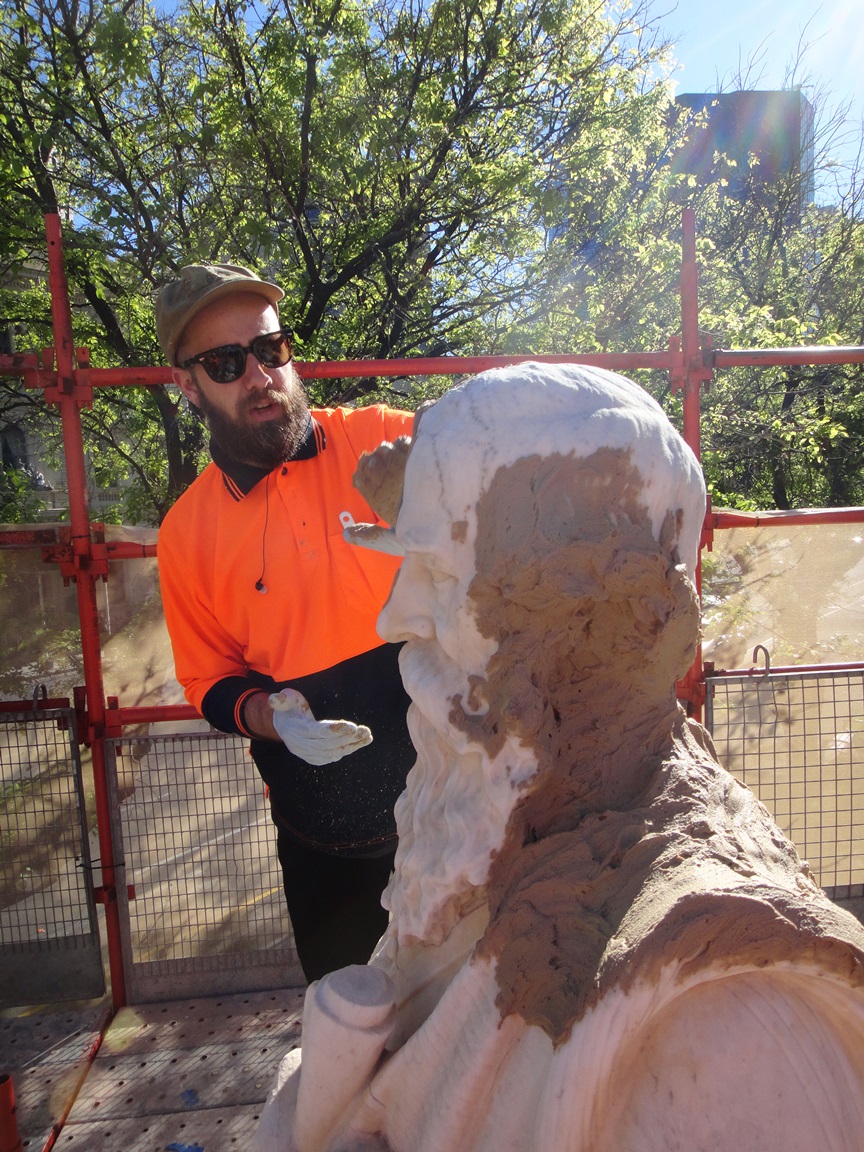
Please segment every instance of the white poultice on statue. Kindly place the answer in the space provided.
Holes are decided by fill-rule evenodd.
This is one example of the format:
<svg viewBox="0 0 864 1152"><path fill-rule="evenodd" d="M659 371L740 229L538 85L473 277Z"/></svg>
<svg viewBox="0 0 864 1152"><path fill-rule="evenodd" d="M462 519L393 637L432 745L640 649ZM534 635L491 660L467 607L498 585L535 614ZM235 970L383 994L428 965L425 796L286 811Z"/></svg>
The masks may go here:
<svg viewBox="0 0 864 1152"><path fill-rule="evenodd" d="M674 685L691 664L699 631L693 579L706 496L697 461L652 399L626 379L596 369L526 364L475 376L423 411L412 442L383 447L362 462L356 482L394 531L354 529L356 542L403 552L404 561L378 625L383 639L399 643L417 761L396 810L400 839L394 875L384 896L392 920L369 964L335 972L307 990L301 1049L286 1056L254 1142L255 1152L601 1152L859 1152L864 1145L864 927L827 899L761 804L716 762L708 736L676 704Z"/></svg>

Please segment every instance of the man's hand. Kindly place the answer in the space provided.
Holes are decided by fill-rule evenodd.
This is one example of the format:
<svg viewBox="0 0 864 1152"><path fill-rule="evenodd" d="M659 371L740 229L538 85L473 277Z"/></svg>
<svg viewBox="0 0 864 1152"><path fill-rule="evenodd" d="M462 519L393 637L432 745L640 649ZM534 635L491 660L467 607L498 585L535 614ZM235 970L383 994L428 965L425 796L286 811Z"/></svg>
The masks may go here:
<svg viewBox="0 0 864 1152"><path fill-rule="evenodd" d="M343 720L315 720L307 700L297 691L288 688L268 696L273 724L278 735L289 750L299 758L311 765L318 766L334 762L368 744L372 741L372 734L368 727Z"/></svg>

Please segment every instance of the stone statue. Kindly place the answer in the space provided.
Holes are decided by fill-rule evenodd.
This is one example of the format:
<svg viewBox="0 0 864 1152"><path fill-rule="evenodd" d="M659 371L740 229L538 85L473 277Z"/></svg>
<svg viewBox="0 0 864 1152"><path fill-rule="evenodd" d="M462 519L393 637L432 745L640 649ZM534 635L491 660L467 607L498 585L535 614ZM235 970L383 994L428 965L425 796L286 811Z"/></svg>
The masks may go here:
<svg viewBox="0 0 864 1152"><path fill-rule="evenodd" d="M826 898L763 806L716 762L707 732L684 716L673 687L692 662L700 622L693 578L706 502L699 464L652 398L626 379L595 369L525 364L480 374L423 411L412 442L385 446L361 463L356 483L392 530L354 528L355 542L400 551L405 557L378 626L383 639L404 643L401 664L417 761L396 810L400 841L393 878L384 896L391 922L368 965L342 969L308 988L301 1049L287 1056L256 1136L256 1152L716 1152L860 1152L864 1137L864 927Z"/></svg>

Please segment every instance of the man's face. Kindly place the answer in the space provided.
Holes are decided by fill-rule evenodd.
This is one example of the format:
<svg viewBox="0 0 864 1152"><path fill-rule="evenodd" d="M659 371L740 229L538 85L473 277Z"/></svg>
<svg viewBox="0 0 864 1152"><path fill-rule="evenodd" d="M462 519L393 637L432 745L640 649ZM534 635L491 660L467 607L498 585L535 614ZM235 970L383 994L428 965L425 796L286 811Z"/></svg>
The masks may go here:
<svg viewBox="0 0 864 1152"><path fill-rule="evenodd" d="M174 369L174 379L186 396L205 416L212 435L221 448L236 460L270 469L290 456L301 441L307 427L308 411L301 384L291 363L279 368L266 368L249 352L243 376L227 384L212 381L201 365ZM276 310L260 295L243 293L218 300L194 317L184 332L176 358L182 361L222 345L237 344L246 347L257 336L278 331L280 323Z"/></svg>

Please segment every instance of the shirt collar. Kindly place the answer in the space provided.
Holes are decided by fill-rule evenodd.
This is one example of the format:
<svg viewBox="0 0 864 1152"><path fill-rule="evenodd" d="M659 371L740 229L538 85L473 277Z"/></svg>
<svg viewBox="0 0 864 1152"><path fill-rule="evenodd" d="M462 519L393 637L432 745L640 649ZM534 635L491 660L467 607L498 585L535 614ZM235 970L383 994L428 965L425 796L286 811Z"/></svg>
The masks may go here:
<svg viewBox="0 0 864 1152"><path fill-rule="evenodd" d="M211 438L209 448L212 459L222 473L225 486L235 499L239 500L249 494L256 485L274 470L236 461L229 456L216 441ZM322 426L310 414L303 438L295 451L284 463L313 458L326 448L326 440Z"/></svg>

